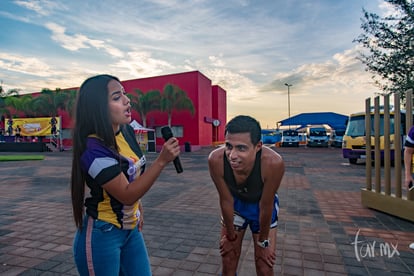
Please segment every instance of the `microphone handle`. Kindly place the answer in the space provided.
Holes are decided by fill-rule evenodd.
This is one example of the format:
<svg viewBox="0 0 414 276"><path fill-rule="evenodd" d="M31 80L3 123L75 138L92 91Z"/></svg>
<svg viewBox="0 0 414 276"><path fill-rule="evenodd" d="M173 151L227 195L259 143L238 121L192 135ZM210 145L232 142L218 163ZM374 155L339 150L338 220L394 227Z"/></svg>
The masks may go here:
<svg viewBox="0 0 414 276"><path fill-rule="evenodd" d="M182 173L183 171L183 170L179 157L177 156L173 161L175 168L177 173Z"/></svg>
<svg viewBox="0 0 414 276"><path fill-rule="evenodd" d="M171 128L169 126L165 126L161 128L161 132L163 137L165 141L167 141L174 136L173 135ZM179 157L177 156L173 161L174 165L176 169L177 173L182 173L183 171L183 170Z"/></svg>

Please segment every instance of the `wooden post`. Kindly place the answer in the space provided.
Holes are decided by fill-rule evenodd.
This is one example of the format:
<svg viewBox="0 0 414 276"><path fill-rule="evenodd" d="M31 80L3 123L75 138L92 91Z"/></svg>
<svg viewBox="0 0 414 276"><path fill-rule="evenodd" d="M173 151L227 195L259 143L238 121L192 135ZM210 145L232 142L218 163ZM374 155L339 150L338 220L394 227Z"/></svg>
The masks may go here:
<svg viewBox="0 0 414 276"><path fill-rule="evenodd" d="M396 93L394 96L394 152L394 159L395 181L395 195L398 199L402 197L401 186L401 173L402 169L401 165L402 161L401 153L402 145L402 141L400 137L402 137L401 132L401 123L400 100L400 94Z"/></svg>
<svg viewBox="0 0 414 276"><path fill-rule="evenodd" d="M384 124L384 175L384 191L386 195L390 195L391 193L391 158L390 135L390 118L389 95L385 95L384 98L384 112L383 116Z"/></svg>
<svg viewBox="0 0 414 276"><path fill-rule="evenodd" d="M381 193L381 159L380 138L380 115L379 96L377 96L374 100L374 149L375 155L374 153L375 171L375 192L377 193Z"/></svg>
<svg viewBox="0 0 414 276"><path fill-rule="evenodd" d="M365 127L366 159L366 189L369 191L373 190L372 189L372 167L371 146L371 109L371 102L370 98L367 98L365 104Z"/></svg>

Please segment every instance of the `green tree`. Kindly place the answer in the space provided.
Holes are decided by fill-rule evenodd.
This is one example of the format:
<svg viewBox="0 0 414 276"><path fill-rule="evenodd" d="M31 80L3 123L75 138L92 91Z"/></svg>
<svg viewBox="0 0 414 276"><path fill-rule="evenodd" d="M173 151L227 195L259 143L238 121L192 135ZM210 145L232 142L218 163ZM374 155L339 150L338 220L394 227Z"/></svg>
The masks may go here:
<svg viewBox="0 0 414 276"><path fill-rule="evenodd" d="M16 89L4 90L3 86L3 82L1 80L0 85L0 114L7 114L9 117L11 114L11 110L10 112L9 107L6 101L7 98L11 96L18 96L20 91L20 89Z"/></svg>
<svg viewBox="0 0 414 276"><path fill-rule="evenodd" d="M129 99L130 97L131 103L131 107L139 113L144 127L147 127L147 114L152 111L159 110L160 108L160 103L161 95L159 90L150 90L148 91L144 94L141 90L137 89L135 89L133 95L132 93L128 94Z"/></svg>
<svg viewBox="0 0 414 276"><path fill-rule="evenodd" d="M190 111L191 115L194 115L195 109L192 100L188 97L187 93L177 86L171 84L167 84L164 88L161 97L161 111L167 112L168 116L168 124L171 128L172 110L182 111L186 110Z"/></svg>
<svg viewBox="0 0 414 276"><path fill-rule="evenodd" d="M63 91L67 94L67 98L66 98L64 110L66 110L71 118L73 118L73 114L75 106L78 90L74 89L70 90L67 90Z"/></svg>
<svg viewBox="0 0 414 276"><path fill-rule="evenodd" d="M384 0L393 6L396 12L393 15L382 18L374 13L370 13L364 9L361 27L364 32L357 37L354 41L362 45L367 51L360 53L359 58L366 67L366 70L374 74L372 78L378 87L387 94L401 92L401 96L409 88L414 87L413 83L414 61L414 2L410 0Z"/></svg>
<svg viewBox="0 0 414 276"><path fill-rule="evenodd" d="M40 115L45 116L58 116L58 109L66 110L66 104L68 97L68 93L67 93L59 88L56 88L55 91L46 88L41 91L40 95L33 99L33 107L36 112Z"/></svg>
<svg viewBox="0 0 414 276"><path fill-rule="evenodd" d="M24 114L24 117L33 117L37 116L37 113L33 106L34 101L33 100L32 94L25 94L27 95L23 95L15 97L9 97L10 102L9 104L17 111L15 112L20 112Z"/></svg>
<svg viewBox="0 0 414 276"><path fill-rule="evenodd" d="M4 103L6 107L7 108L6 113L9 117L16 116L20 108L20 104L19 97L17 96L9 96L4 99Z"/></svg>

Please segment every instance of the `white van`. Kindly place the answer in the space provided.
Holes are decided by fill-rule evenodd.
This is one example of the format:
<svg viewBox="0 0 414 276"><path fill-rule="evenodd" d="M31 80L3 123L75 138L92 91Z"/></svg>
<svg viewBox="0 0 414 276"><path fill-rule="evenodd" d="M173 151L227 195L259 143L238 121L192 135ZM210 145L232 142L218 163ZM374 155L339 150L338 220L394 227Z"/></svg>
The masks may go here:
<svg viewBox="0 0 414 276"><path fill-rule="evenodd" d="M295 147L299 147L299 135L298 131L294 130L285 130L282 132L281 145L283 147L288 147L292 146Z"/></svg>
<svg viewBox="0 0 414 276"><path fill-rule="evenodd" d="M308 127L307 130L307 146L310 147L328 147L329 143L329 140L326 129L323 127Z"/></svg>

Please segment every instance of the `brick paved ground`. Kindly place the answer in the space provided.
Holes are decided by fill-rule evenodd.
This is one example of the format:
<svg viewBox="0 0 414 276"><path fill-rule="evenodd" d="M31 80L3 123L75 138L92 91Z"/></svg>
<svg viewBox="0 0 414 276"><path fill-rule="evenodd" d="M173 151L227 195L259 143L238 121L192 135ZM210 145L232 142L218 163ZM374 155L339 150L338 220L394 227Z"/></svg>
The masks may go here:
<svg viewBox="0 0 414 276"><path fill-rule="evenodd" d="M414 275L414 251L408 250L408 244L414 240L414 224L361 206L360 191L365 182L365 167L361 165L349 165L341 156L340 149L278 148L286 163L286 173L279 191L281 203L278 237L276 275ZM47 157L42 161L0 162L0 275L78 275L71 256L71 244L75 229L72 221L69 194L70 152L44 153ZM206 160L210 148L182 154L181 159L185 172L177 176L173 165L164 171L156 184L144 198L145 218L144 234L149 251L154 275L217 275L220 271L220 260L218 245L220 227L219 222L218 196L208 174ZM255 275L252 243L248 234L245 238L239 271L240 276ZM381 256L380 245L390 245L390 255ZM150 162L156 154L151 153L147 155Z"/></svg>

